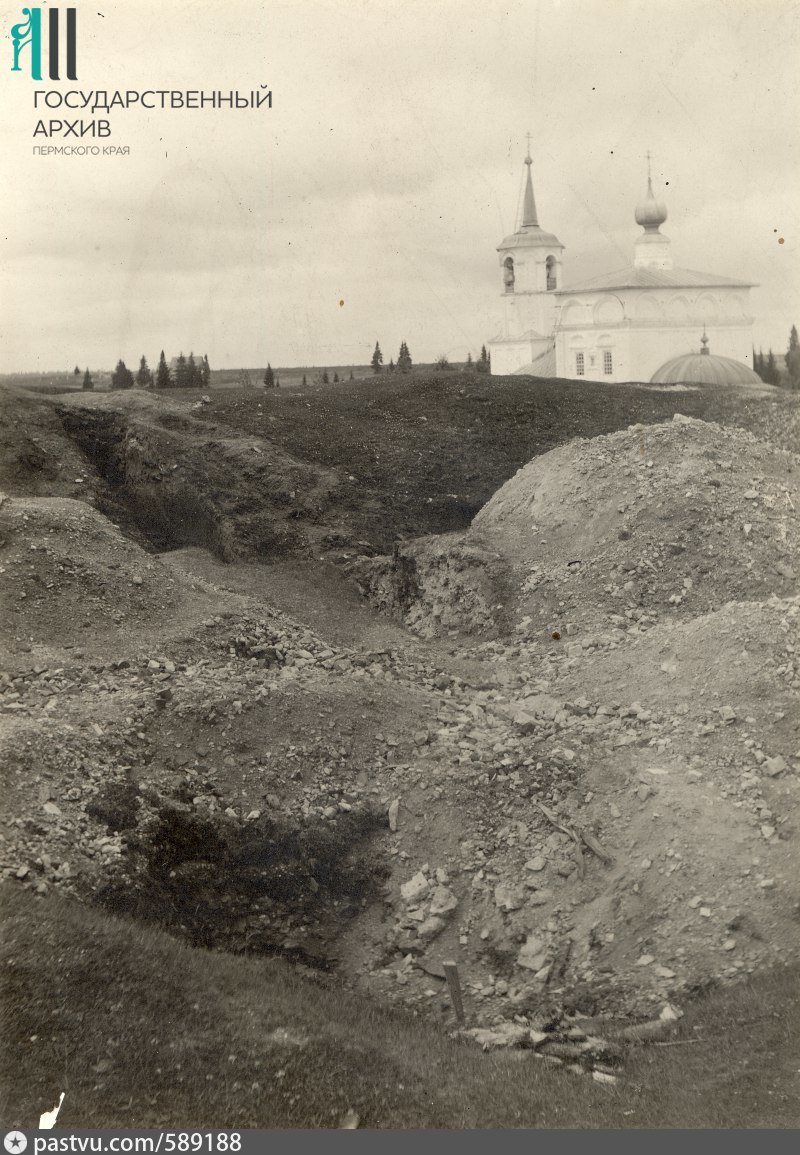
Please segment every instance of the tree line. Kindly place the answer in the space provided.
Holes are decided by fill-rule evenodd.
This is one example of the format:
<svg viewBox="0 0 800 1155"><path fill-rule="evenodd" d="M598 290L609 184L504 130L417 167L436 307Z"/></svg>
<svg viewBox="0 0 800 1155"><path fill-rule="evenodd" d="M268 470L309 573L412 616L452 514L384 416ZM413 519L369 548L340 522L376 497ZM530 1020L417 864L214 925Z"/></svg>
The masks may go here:
<svg viewBox="0 0 800 1155"><path fill-rule="evenodd" d="M776 358L771 348L765 356L762 350L757 351L753 349L753 369L765 383L778 386L782 385L792 390L800 390L800 342L796 325L792 325L785 360L785 379L778 366Z"/></svg>
<svg viewBox="0 0 800 1155"><path fill-rule="evenodd" d="M412 368L412 359L407 343L403 340L400 346L396 363L392 358L386 368L388 372L396 371L407 374ZM491 373L491 359L484 344L477 359L473 360L471 352L467 353L466 367L468 371L474 370L480 373ZM379 341L377 341L370 363L375 375L380 374L384 368L384 360ZM446 354L442 354L436 359L435 366L436 370L448 370L452 368L451 364Z"/></svg>
<svg viewBox="0 0 800 1155"><path fill-rule="evenodd" d="M211 372L208 356L204 355L198 362L191 351L188 358L181 352L172 367L168 362L162 349L155 373L149 368L146 357L142 355L138 369L135 375L126 365L123 359L119 360L111 376L111 390L129 389L134 387L159 389L178 388L207 388L210 383ZM94 382L88 367L83 376L83 389L88 391L94 389ZM74 372L75 377L80 375L80 368L76 366Z"/></svg>

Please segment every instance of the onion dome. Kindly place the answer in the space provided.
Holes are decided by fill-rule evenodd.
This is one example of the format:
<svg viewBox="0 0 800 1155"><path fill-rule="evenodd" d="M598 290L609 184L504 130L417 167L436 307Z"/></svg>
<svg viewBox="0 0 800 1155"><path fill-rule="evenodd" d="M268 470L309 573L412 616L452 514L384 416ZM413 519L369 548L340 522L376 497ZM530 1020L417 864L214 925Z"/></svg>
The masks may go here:
<svg viewBox="0 0 800 1155"><path fill-rule="evenodd" d="M664 202L656 199L653 191L651 178L648 174L647 196L636 206L635 213L636 223L643 227L646 233L658 232L660 225L666 221L668 213Z"/></svg>
<svg viewBox="0 0 800 1155"><path fill-rule="evenodd" d="M700 353L689 353L672 359L663 364L651 377L651 383L673 384L744 385L753 385L764 386L761 378L747 365L732 358L713 355L709 352L708 339L704 331L701 342L702 346Z"/></svg>

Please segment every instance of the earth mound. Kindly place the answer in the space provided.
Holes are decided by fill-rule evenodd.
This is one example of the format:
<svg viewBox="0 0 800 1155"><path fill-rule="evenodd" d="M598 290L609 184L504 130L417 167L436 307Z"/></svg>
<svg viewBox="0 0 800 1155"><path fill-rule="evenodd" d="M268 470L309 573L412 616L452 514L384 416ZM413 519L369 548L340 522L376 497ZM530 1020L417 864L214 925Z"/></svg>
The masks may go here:
<svg viewBox="0 0 800 1155"><path fill-rule="evenodd" d="M57 497L10 497L0 494L0 563L4 596L4 612L0 629L0 640L17 648L78 642L100 633L108 644L109 632L164 626L178 614L206 612L219 601L142 550L99 512L81 500Z"/></svg>
<svg viewBox="0 0 800 1155"><path fill-rule="evenodd" d="M587 627L648 628L661 620L677 620L711 611L730 600L791 596L797 589L798 522L800 459L795 453L777 449L742 430L676 415L671 422L575 441L534 459L509 480L480 511L465 535L414 541L396 549L394 557L360 562L357 571L364 588L381 604L403 610L407 623L425 636L462 629L489 634L515 631L523 637L569 635Z"/></svg>

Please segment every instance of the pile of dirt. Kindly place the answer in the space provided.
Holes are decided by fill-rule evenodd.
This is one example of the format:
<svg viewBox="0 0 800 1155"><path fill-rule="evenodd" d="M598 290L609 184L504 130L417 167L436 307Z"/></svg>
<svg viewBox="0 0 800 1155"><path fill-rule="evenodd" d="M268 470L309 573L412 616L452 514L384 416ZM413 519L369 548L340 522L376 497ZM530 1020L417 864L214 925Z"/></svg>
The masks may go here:
<svg viewBox="0 0 800 1155"><path fill-rule="evenodd" d="M71 497L91 502L104 485L73 441L65 431L51 400L33 397L29 393L0 384L0 491L17 496Z"/></svg>
<svg viewBox="0 0 800 1155"><path fill-rule="evenodd" d="M515 631L524 638L577 634L588 628L648 628L662 620L680 620L715 609L727 601L792 595L798 588L800 457L785 450L777 450L747 432L676 415L672 422L576 441L533 460L506 483L480 512L465 535L405 543L392 558L373 559L354 568L365 590L382 605L401 609L409 625L426 635L461 629L490 633Z"/></svg>
<svg viewBox="0 0 800 1155"><path fill-rule="evenodd" d="M4 611L0 628L0 640L16 649L81 642L127 629L150 629L168 624L177 615L208 613L219 600L148 555L99 512L80 500L54 497L10 497L0 494L0 563L4 596Z"/></svg>

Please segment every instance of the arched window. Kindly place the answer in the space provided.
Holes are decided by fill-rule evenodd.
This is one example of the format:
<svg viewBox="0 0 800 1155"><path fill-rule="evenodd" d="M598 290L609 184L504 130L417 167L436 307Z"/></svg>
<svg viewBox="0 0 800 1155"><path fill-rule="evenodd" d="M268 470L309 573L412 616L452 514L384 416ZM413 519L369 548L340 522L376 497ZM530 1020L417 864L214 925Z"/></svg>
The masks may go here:
<svg viewBox="0 0 800 1155"><path fill-rule="evenodd" d="M503 263L503 273L505 289L506 292L514 292L515 275L514 272L514 262L512 256L507 256Z"/></svg>
<svg viewBox="0 0 800 1155"><path fill-rule="evenodd" d="M546 290L553 290L557 288L556 261L552 255L547 257L546 262Z"/></svg>

